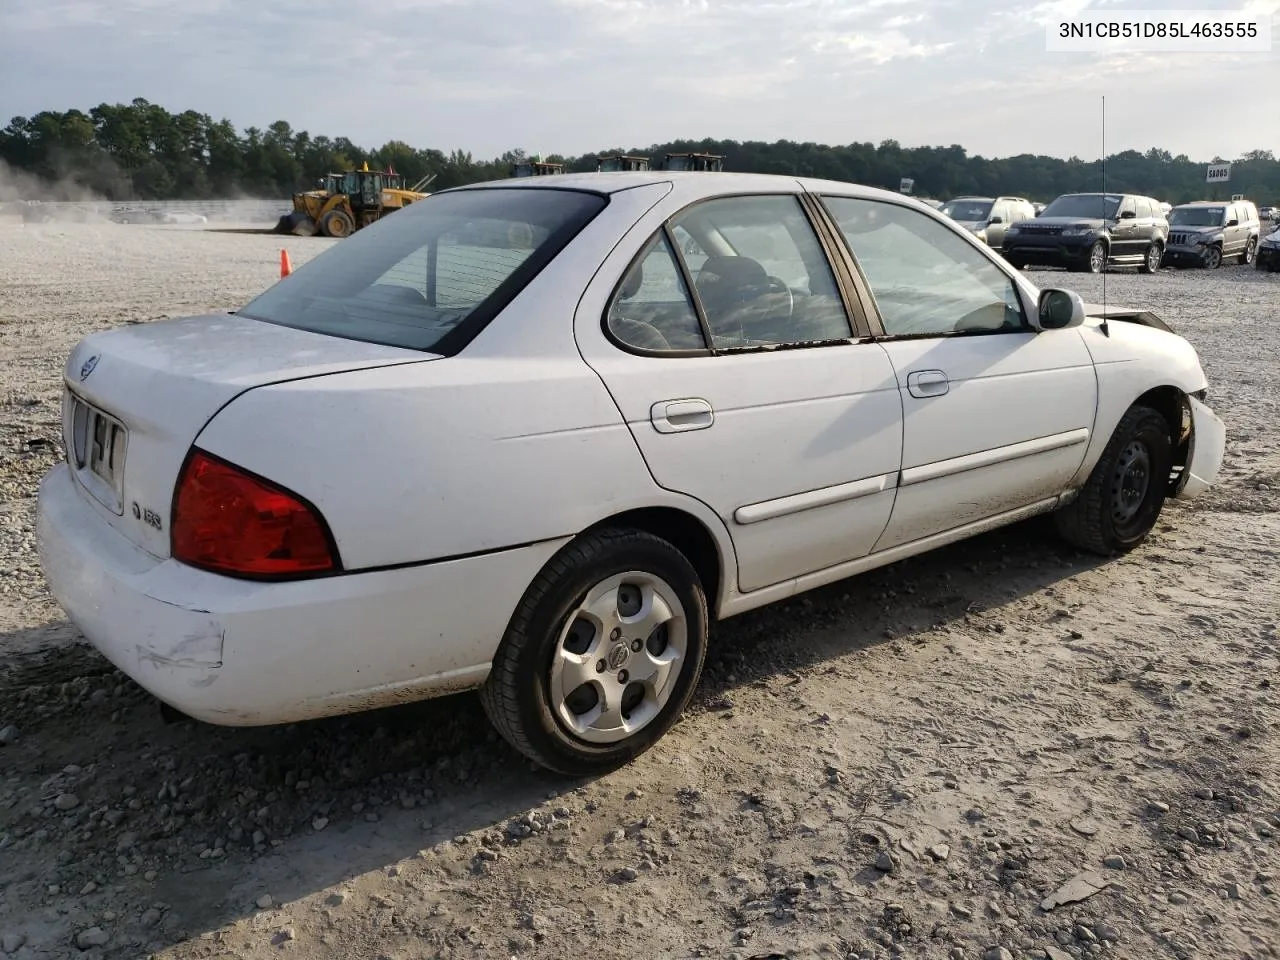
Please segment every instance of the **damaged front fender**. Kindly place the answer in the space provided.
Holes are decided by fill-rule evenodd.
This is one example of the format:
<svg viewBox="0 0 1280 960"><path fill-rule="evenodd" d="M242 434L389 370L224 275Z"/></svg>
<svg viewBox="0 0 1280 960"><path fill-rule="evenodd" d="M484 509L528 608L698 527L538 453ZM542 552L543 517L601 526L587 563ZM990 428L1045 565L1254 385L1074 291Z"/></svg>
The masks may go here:
<svg viewBox="0 0 1280 960"><path fill-rule="evenodd" d="M1224 458L1226 433L1224 422L1206 405L1195 397L1186 397L1191 414L1191 432L1187 442L1189 446L1186 462L1175 483L1174 496L1181 500L1189 500L1201 495L1215 483L1220 472Z"/></svg>

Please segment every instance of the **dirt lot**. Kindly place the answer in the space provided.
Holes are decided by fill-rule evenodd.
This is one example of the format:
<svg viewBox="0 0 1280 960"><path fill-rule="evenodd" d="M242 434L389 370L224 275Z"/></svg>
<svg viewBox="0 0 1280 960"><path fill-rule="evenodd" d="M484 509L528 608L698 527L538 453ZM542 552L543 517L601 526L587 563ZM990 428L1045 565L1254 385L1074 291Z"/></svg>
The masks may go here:
<svg viewBox="0 0 1280 960"><path fill-rule="evenodd" d="M660 745L629 768L595 782L567 782L533 771L491 733L473 696L283 729L233 730L163 723L156 706L78 640L46 593L32 548L35 483L58 455L59 373L66 351L88 330L239 304L276 277L280 239L161 227L0 225L0 657L0 957L313 957L317 958L672 957L1280 957L1280 637L1280 278L1247 269L1109 277L1107 298L1156 308L1199 348L1211 380L1210 401L1230 425L1228 460L1221 486L1200 503L1170 506L1152 543L1105 565L1059 546L1037 523L1011 528L719 625L696 706ZM1097 278L1039 273L1038 283L1067 282L1092 301L1101 294ZM1046 898L1079 874L1084 900L1047 909ZM286 244L296 265L330 242L291 239Z"/></svg>

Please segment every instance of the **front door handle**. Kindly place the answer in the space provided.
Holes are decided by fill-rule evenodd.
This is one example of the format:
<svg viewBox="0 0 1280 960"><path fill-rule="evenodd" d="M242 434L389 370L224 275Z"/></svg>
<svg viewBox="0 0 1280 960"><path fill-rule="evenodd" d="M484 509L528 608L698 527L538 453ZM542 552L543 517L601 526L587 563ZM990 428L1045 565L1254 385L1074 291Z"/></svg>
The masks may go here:
<svg viewBox="0 0 1280 960"><path fill-rule="evenodd" d="M697 398L662 401L654 404L651 408L651 421L658 432L663 433L683 432L708 428L714 424L714 411L709 401Z"/></svg>
<svg viewBox="0 0 1280 960"><path fill-rule="evenodd" d="M937 370L924 370L910 373L907 378L908 388L912 396L919 398L942 396L949 392L949 379L943 371Z"/></svg>

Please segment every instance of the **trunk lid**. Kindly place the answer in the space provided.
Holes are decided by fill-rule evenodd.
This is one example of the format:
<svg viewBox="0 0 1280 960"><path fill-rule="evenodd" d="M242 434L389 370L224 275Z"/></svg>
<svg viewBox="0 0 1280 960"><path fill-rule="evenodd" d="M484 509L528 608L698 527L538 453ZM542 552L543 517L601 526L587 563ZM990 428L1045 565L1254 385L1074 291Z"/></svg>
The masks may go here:
<svg viewBox="0 0 1280 960"><path fill-rule="evenodd" d="M89 335L72 350L64 370L63 431L66 455L83 493L110 525L136 545L161 558L169 556L169 522L175 484L185 457L201 430L217 411L241 393L260 386L344 371L436 359L439 355L333 337L229 314L215 314L122 327Z"/></svg>

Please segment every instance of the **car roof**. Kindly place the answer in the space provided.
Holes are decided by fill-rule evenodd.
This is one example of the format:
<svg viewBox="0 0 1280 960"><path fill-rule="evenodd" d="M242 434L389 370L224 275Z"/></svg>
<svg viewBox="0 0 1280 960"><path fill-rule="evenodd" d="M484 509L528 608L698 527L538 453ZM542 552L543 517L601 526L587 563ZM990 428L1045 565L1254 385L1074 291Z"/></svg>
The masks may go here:
<svg viewBox="0 0 1280 960"><path fill-rule="evenodd" d="M1234 203L1240 203L1248 201L1233 201L1229 200L1221 201L1216 201L1202 200L1200 201L1191 201L1176 205L1177 208L1194 207L1225 206Z"/></svg>
<svg viewBox="0 0 1280 960"><path fill-rule="evenodd" d="M684 191L709 195L730 194L740 190L755 191L771 188L792 191L798 187L817 192L826 190L846 192L853 191L863 196L916 203L929 208L916 198L893 191L850 182L775 174L697 171L652 171L637 171L569 173L480 182L452 188L438 193L477 189L499 189L522 188L583 190L604 193L614 193L651 184L669 183L680 186Z"/></svg>

